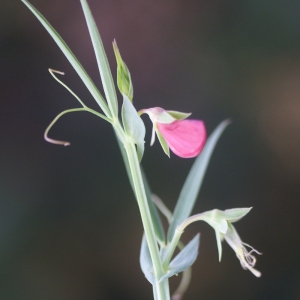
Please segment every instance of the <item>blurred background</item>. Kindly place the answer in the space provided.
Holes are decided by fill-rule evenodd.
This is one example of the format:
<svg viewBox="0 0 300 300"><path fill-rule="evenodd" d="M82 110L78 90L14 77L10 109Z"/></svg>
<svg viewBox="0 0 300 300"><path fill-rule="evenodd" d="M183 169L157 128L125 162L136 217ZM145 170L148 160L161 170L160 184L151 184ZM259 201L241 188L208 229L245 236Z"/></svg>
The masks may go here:
<svg viewBox="0 0 300 300"><path fill-rule="evenodd" d="M134 103L137 109L159 106L167 109L192 112L194 118L204 120L209 134L224 119L229 118L233 121L221 138L212 157L194 213L217 208L254 207L249 215L235 225L242 239L263 253L258 259L256 267L263 273L260 279L243 270L233 251L225 243L221 264L218 260L214 231L203 223L194 223L182 237L187 243L197 232L201 232L200 254L193 268L193 278L185 299L300 299L299 217L300 181L300 8L298 0L234 0L228 1L214 0L132 1L89 0L115 77L116 65L111 42L116 38L121 53L130 70L134 86ZM97 109L97 105L64 56L42 26L21 1L1 0L0 7L0 248L0 300L47 300L152 299L151 288L140 269L138 260L142 230L139 212L128 181L118 147L110 125L102 120L86 113L69 114L59 120L50 133L50 137L71 141L70 147L56 146L43 141L44 130L56 115L65 109L79 106L76 100L49 75L48 67L67 73L62 79L90 106ZM101 85L96 62L79 0L31 0L63 37L100 89ZM153 191L163 199L169 208L173 209L193 159L181 159L172 154L170 159L165 156L158 143L149 148L151 123L145 115L147 129L146 150L142 163ZM172 290L178 285L178 278L171 278Z"/></svg>

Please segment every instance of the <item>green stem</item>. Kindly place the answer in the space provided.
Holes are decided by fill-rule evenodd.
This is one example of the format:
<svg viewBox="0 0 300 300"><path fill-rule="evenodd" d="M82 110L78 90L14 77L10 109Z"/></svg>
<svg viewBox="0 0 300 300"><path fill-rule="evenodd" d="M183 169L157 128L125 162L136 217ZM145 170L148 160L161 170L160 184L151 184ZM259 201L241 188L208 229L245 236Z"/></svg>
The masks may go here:
<svg viewBox="0 0 300 300"><path fill-rule="evenodd" d="M176 290L173 294L172 296L172 300L177 300L182 299L183 296L187 289L189 285L191 280L192 268L190 267L183 271L182 278L179 285ZM167 219L169 224L171 223L172 218L172 214L159 197L153 194L152 195L152 199L155 204L160 211ZM179 240L178 243L177 247L181 250L183 249L185 245ZM164 260L163 262L163 266L165 265Z"/></svg>
<svg viewBox="0 0 300 300"><path fill-rule="evenodd" d="M146 195L141 171L139 161L137 155L135 146L126 136L119 122L113 123L113 125L117 133L122 140L127 156L130 168L131 174L136 196L140 211L142 221L153 265L154 279L153 283L155 292L155 299L160 300L170 300L170 294L169 289L168 280L166 279L159 283L159 279L164 275L164 271L159 253L158 245L155 234L153 223L151 217Z"/></svg>
<svg viewBox="0 0 300 300"><path fill-rule="evenodd" d="M168 266L170 262L174 252L180 240L180 238L183 232L178 226L176 229L172 240L168 246L168 250L165 258L163 262L163 266L166 267Z"/></svg>
<svg viewBox="0 0 300 300"><path fill-rule="evenodd" d="M200 221L201 220L205 221L205 213L202 213L195 215L188 218L179 225L176 228L172 239L167 249L167 253L163 262L163 266L166 267L168 266L171 260L173 254L177 246L180 241L180 238L184 231L187 226L196 221Z"/></svg>

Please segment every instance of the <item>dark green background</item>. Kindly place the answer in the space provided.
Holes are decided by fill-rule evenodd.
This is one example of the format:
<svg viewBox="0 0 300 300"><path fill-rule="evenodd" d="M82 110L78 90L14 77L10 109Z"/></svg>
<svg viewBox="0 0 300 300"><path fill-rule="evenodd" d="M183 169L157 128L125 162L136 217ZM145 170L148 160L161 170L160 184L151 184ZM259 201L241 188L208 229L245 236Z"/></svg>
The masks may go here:
<svg viewBox="0 0 300 300"><path fill-rule="evenodd" d="M173 1L89 0L90 4L101 33L114 76L116 68L111 41L116 38L122 55L131 72L134 86L134 103L138 109L159 106L168 109L191 112L195 118L204 120L209 134L223 119L230 118L234 121L222 136L211 161L194 213L217 208L221 209L253 206L251 213L235 225L242 239L264 253L258 258L257 269L263 273L260 279L243 270L231 249L225 243L222 262L218 262L217 249L213 230L203 223L193 224L184 235L185 242L201 231L200 254L193 268L193 279L185 299L245 299L300 299L299 219L300 181L300 5L298 0ZM52 39L21 1L1 0L0 7L0 277L0 300L47 300L152 299L151 288L140 270L138 259L142 229L138 209L129 186L120 153L110 126L102 120L85 113L69 114L59 121L50 133L51 137L71 141L71 147L54 146L44 141L43 132L52 119L62 110L78 106L76 100L54 80L47 71L49 67L67 72L63 79L84 101L97 108L92 98ZM100 79L79 0L32 0L33 4L43 13L63 37L100 88ZM153 190L172 209L193 160L183 160L172 155L169 160L163 153L158 143L149 148L151 123L144 117L147 128L146 148L143 164ZM173 289L178 279L171 280Z"/></svg>

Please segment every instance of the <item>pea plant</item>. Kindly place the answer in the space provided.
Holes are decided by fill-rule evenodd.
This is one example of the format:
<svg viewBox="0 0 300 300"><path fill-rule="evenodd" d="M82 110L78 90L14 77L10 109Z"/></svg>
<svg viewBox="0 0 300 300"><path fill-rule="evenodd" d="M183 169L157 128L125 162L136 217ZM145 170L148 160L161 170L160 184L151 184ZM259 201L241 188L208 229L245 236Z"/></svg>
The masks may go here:
<svg viewBox="0 0 300 300"><path fill-rule="evenodd" d="M63 73L49 68L50 74L78 100L80 106L60 112L46 129L44 137L50 143L67 146L69 142L57 140L49 137L49 131L59 118L68 113L83 111L91 113L110 123L114 130L125 165L130 183L139 208L144 234L142 238L140 256L140 265L143 273L153 288L153 299L158 300L178 300L182 298L190 282L191 274L191 267L197 258L200 238L199 233L186 245L182 244L181 237L188 224L198 221L203 221L210 225L215 231L219 262L222 256L222 242L226 241L236 254L243 268L252 272L257 278L262 274L254 268L256 261L254 253L260 254L257 250L242 241L233 224L248 214L251 208L235 208L222 211L217 209L191 215L212 153L218 140L230 121L226 120L220 123L207 139L204 121L189 118L191 114L172 110L166 110L160 107L147 108L137 111L133 103L133 87L130 73L120 54L116 41L112 41L117 64L117 85L115 85L98 29L86 0L80 0L93 46L104 91L105 98L99 91L83 67L62 38L39 11L26 0L20 0L27 6L49 33L75 70L99 106L99 111L90 108L67 86L56 76ZM141 167L141 163L144 153L145 126L141 117L144 113L148 115L153 124L151 140L151 146L155 141L156 136L166 155L170 157L170 150L176 155L182 158L196 158L183 186L173 213L168 209L160 198L152 193L144 173ZM182 277L178 287L171 295L169 287L169 278L182 272ZM167 219L169 227L166 233L162 225L161 215ZM123 99L120 113L116 90L117 87ZM178 247L178 254L174 254Z"/></svg>

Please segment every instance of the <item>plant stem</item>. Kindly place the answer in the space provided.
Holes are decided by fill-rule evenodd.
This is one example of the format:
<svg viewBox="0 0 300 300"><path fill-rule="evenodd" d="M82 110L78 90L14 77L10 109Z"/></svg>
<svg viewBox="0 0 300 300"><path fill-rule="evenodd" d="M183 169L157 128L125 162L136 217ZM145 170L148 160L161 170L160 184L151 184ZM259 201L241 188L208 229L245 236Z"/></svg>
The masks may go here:
<svg viewBox="0 0 300 300"><path fill-rule="evenodd" d="M131 174L136 196L140 211L142 221L153 265L153 282L155 294L155 300L170 300L170 294L169 290L168 279L166 279L159 283L159 279L164 275L164 271L159 253L158 245L155 234L153 223L151 217L146 195L141 171L139 162L136 151L135 145L128 139L121 126L118 120L113 125L119 136L122 140L127 156L130 168Z"/></svg>
<svg viewBox="0 0 300 300"><path fill-rule="evenodd" d="M180 240L180 238L183 232L184 231L180 229L179 226L178 226L175 231L172 240L168 246L168 251L164 260L163 265L164 267L168 266L171 260L173 254Z"/></svg>

